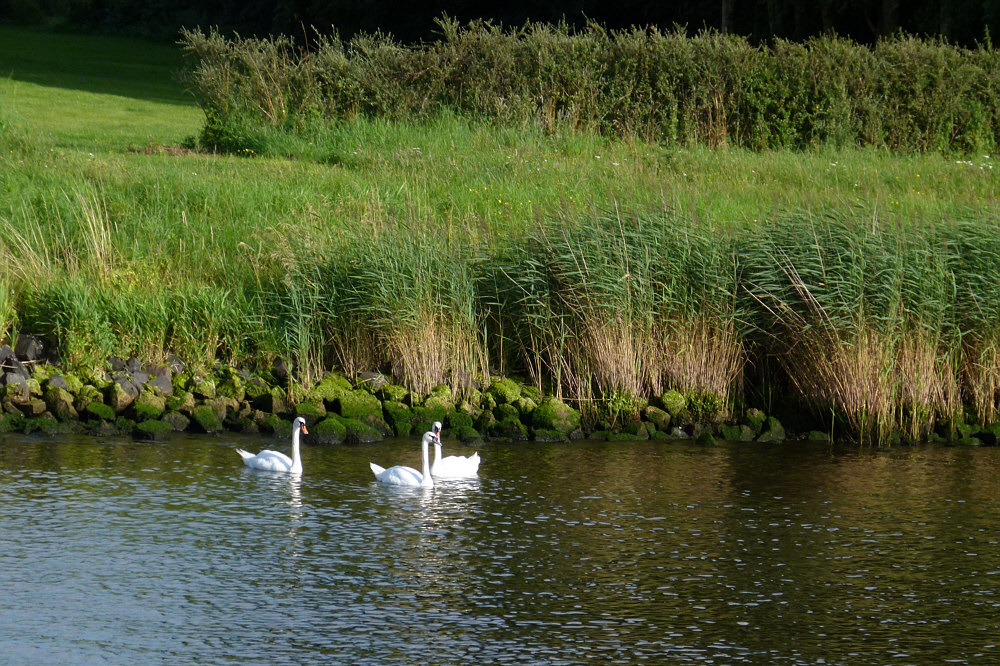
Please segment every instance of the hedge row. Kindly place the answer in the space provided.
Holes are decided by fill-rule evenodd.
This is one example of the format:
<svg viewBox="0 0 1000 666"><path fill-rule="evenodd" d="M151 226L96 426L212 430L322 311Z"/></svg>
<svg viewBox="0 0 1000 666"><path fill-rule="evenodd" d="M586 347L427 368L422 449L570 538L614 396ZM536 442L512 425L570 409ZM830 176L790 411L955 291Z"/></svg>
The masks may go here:
<svg viewBox="0 0 1000 666"><path fill-rule="evenodd" d="M518 29L503 29L485 21L462 25L447 19L439 21L441 39L415 46L404 45L383 34L361 35L347 41L319 34L305 48L286 36L267 39L227 38L215 31L185 30L179 42L189 59L185 79L207 114L202 141L218 149L239 151L255 128L281 128L299 132L360 116L414 121L447 110L512 126L538 125L550 131L589 131L674 144L732 145L757 149L800 148L819 144L872 146L899 151L954 151L964 153L994 150L1000 134L1000 60L989 44L972 49L900 34L868 46L827 34L801 43L780 40L758 47L743 37L706 31L694 35L646 29L613 32L593 24L582 30L533 22Z"/></svg>

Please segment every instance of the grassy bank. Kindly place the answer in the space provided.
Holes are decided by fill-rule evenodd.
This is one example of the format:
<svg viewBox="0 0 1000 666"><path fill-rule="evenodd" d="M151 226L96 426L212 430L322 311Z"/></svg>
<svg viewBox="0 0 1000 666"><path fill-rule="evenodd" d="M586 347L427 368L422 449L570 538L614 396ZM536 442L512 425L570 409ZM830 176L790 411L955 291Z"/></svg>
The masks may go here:
<svg viewBox="0 0 1000 666"><path fill-rule="evenodd" d="M707 421L755 405L771 413L787 403L809 407L815 423L870 440L926 436L942 418L995 422L1000 382L1000 296L991 275L998 258L997 178L991 156L894 155L885 151L825 148L800 152L668 147L635 139L619 141L593 134L504 128L443 113L414 123L358 118L308 135L262 130L238 156L193 152L180 146L201 128L198 108L185 103L163 66L163 91L121 97L131 81L149 86L150 69L122 69L110 95L85 82L75 89L44 85L44 72L60 61L58 39L51 38L52 64L22 64L11 44L36 37L11 30L0 47L8 78L0 79L0 326L8 337L21 328L48 337L71 367L100 369L111 354L155 361L177 352L193 367L208 368L216 361L267 368L277 356L292 360L300 382L310 387L327 369L384 371L420 394L443 382L460 394L469 376L486 383L490 370L519 376L576 404L591 421L625 423L668 388L681 390ZM128 42L117 42L118 59L141 61ZM106 110L77 116L95 98Z"/></svg>

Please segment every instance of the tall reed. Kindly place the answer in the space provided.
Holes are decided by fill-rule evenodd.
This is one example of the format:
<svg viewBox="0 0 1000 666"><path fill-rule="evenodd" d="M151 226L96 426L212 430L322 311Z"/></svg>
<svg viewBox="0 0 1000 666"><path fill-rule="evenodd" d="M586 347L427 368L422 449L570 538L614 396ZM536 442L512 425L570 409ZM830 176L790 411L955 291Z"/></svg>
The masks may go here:
<svg viewBox="0 0 1000 666"><path fill-rule="evenodd" d="M759 342L778 358L802 399L821 417L837 417L859 438L883 442L894 432L902 432L915 439L929 435L937 417L953 417L962 411L956 370L958 333L950 311L956 280L949 268L945 241L932 230L901 232L875 220L866 222L835 215L791 217L770 228L763 244L747 249L743 275L750 300L747 315Z"/></svg>
<svg viewBox="0 0 1000 666"><path fill-rule="evenodd" d="M585 403L626 399L637 409L644 401L672 387L691 393L712 393L726 406L739 391L743 357L734 322L735 278L733 259L726 243L713 243L710 229L683 223L669 215L639 215L597 210L590 218L578 219L555 218L506 252L481 281L496 339L521 352L523 364L538 384L551 378L554 390Z"/></svg>

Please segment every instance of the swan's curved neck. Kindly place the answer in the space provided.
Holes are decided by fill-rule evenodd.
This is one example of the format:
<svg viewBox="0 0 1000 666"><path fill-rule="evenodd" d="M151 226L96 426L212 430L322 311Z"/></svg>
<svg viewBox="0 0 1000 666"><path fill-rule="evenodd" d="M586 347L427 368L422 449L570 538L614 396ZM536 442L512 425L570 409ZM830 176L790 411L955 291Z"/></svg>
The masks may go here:
<svg viewBox="0 0 1000 666"><path fill-rule="evenodd" d="M291 470L293 472L302 472L302 466L300 454L300 434L301 428L296 426L293 430L292 441L292 460L293 462Z"/></svg>
<svg viewBox="0 0 1000 666"><path fill-rule="evenodd" d="M438 465L441 461L442 447L441 443L435 440L434 447L434 465Z"/></svg>
<svg viewBox="0 0 1000 666"><path fill-rule="evenodd" d="M421 485L427 487L434 486L430 470L428 443L428 438L422 438L422 452L423 474Z"/></svg>

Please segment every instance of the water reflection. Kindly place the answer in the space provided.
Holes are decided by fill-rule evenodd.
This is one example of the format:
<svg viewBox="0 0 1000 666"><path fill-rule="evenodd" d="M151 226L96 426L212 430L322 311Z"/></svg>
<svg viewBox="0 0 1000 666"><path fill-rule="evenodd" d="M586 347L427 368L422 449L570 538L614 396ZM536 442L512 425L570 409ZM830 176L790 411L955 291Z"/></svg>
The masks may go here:
<svg viewBox="0 0 1000 666"><path fill-rule="evenodd" d="M996 661L995 616L1000 607L1000 451L924 448L878 451L802 445L695 447L678 443L484 446L480 478L443 481L431 489L386 487L373 482L367 461L412 456L413 442L390 442L369 448L305 448L303 476L247 472L232 452L236 442L202 437L156 445L85 439L65 442L0 437L0 529L5 541L0 557L0 651L13 663L137 661L279 663L330 661L357 663L763 663L980 662Z"/></svg>

